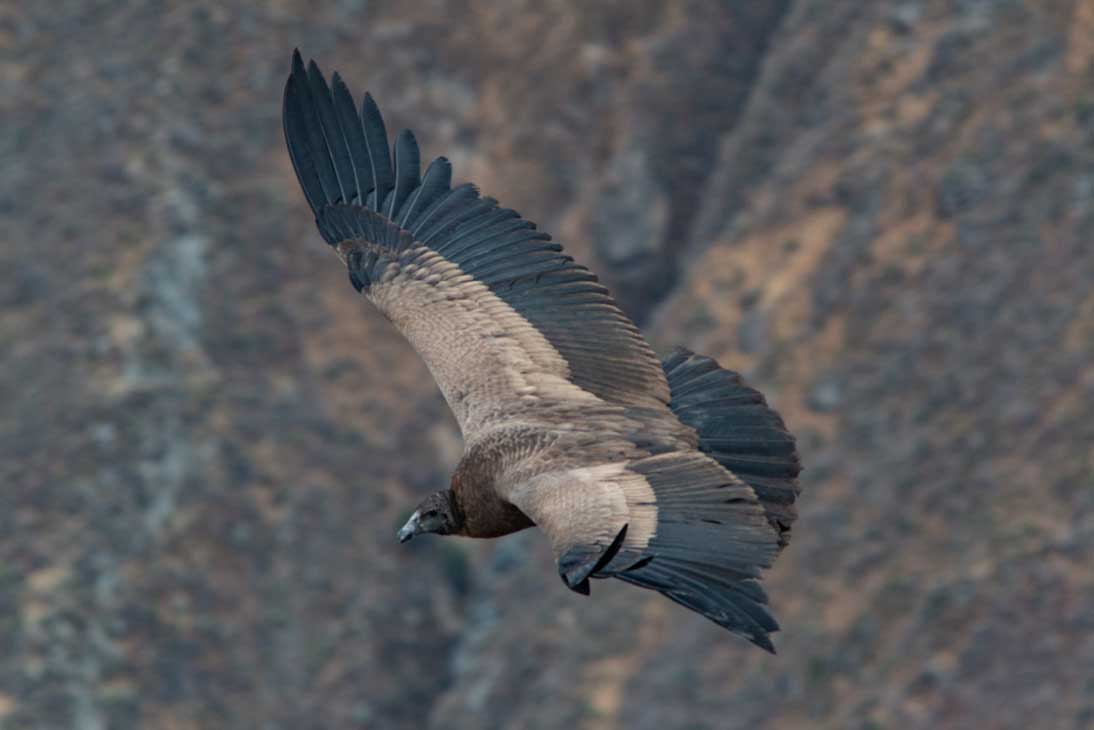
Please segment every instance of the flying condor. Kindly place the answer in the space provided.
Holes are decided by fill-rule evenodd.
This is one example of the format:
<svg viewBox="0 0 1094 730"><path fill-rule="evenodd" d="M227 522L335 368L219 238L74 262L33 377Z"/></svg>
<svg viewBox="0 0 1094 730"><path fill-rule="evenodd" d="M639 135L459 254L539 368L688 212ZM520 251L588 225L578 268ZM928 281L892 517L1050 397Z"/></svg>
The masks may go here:
<svg viewBox="0 0 1094 730"><path fill-rule="evenodd" d="M412 131L401 131L391 148L380 110L367 92L359 108L337 72L329 85L314 61L306 66L296 51L284 92L283 125L291 161L322 236L346 265L350 282L402 332L426 363L461 427L466 449L448 488L425 497L398 535L401 542L423 533L494 538L537 525L549 538L563 582L572 590L588 595L591 578L615 578L660 593L771 652L769 633L778 629L759 579L787 541L795 513L800 465L793 437L761 394L709 358L678 348L661 361L593 274L528 221L467 183L453 186L451 164L441 156L421 171L419 148Z"/></svg>

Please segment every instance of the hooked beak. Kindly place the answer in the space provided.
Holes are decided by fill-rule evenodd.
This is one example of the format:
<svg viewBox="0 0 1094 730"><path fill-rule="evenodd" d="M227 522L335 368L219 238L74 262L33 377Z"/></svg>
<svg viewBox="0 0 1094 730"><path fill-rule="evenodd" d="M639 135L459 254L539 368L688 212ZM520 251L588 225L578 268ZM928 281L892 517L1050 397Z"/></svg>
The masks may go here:
<svg viewBox="0 0 1094 730"><path fill-rule="evenodd" d="M403 527L398 531L397 536L400 543L405 543L421 532L420 513L416 510Z"/></svg>

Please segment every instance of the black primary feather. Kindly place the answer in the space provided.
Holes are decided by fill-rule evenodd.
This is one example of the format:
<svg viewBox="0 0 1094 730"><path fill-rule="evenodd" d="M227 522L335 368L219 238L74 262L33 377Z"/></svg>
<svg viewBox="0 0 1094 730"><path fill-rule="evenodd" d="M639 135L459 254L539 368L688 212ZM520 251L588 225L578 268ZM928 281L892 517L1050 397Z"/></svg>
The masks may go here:
<svg viewBox="0 0 1094 730"><path fill-rule="evenodd" d="M670 407L681 421L695 429L699 436L699 448L751 486L759 499L772 526L778 530L781 545L788 543L790 527L796 516L794 502L801 489L797 479L801 467L795 440L776 411L769 406L761 393L743 383L739 374L722 368L713 359L695 354L683 348L679 348L662 360L671 391Z"/></svg>
<svg viewBox="0 0 1094 730"><path fill-rule="evenodd" d="M315 62L310 61L307 68L307 74L309 89L314 105L321 132L327 148L338 188L338 197L336 202L351 202L356 195L356 177L347 141L335 112L331 93L323 76Z"/></svg>
<svg viewBox="0 0 1094 730"><path fill-rule="evenodd" d="M374 215L372 230L381 230L386 222L414 234L416 239L470 275L475 276L540 331L566 361L574 384L609 402L635 409L634 413L661 414L669 396L652 351L633 324L619 312L613 300L591 272L561 253L560 247L514 211L498 207L494 200L481 197L472 184L452 188L452 168L444 157L435 158L418 180L418 146L411 133L402 133L397 141L393 170L382 119L371 96L365 95L359 118L375 190L364 195L359 153L361 139L347 131L349 94L339 78L334 85L333 100L329 108L324 85L315 80L309 86L298 54L294 54L293 71L285 97L285 130L294 166L326 240L334 245L341 226L327 224L322 218L341 203L362 218ZM652 429L650 445L663 435L670 444L672 428ZM327 137L336 138L335 131L342 132L337 145L329 146Z"/></svg>
<svg viewBox="0 0 1094 730"><path fill-rule="evenodd" d="M371 95L366 93L363 100L361 110L361 123L371 163L373 178L373 190L365 204L371 209L376 210L393 186L394 175L385 125L381 114Z"/></svg>
<svg viewBox="0 0 1094 730"><path fill-rule="evenodd" d="M297 104L305 138L295 146L299 149L305 150L320 184L320 197L324 204L331 204L340 198L340 189L318 115L317 103L312 94L307 73L298 55L294 55L292 76L293 86L297 96Z"/></svg>
<svg viewBox="0 0 1094 730"><path fill-rule="evenodd" d="M374 181L371 160L361 124L356 111L352 95L339 75L335 73L332 77L333 104L349 155L352 167L353 181L351 196L344 202L362 204L368 191L372 189Z"/></svg>
<svg viewBox="0 0 1094 730"><path fill-rule="evenodd" d="M389 201L385 207L385 214L387 218L393 220L410 193L414 189L420 184L420 153L416 139L410 130L403 130L396 139L394 157L395 161L394 186L392 192L388 197Z"/></svg>

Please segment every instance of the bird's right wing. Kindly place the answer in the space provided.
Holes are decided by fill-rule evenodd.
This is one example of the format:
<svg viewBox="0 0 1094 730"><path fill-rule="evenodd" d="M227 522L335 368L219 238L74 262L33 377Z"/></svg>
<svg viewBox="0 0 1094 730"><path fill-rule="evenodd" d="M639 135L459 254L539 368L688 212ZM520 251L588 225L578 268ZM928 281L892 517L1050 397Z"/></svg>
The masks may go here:
<svg viewBox="0 0 1094 730"><path fill-rule="evenodd" d="M595 466L540 474L529 480L516 479L506 497L543 530L550 539L563 581L574 591L589 593L588 579L613 577L653 590L701 614L769 651L774 651L768 635L779 627L766 607L767 598L759 583L760 572L771 565L779 549L778 534L769 524L753 489L706 455L693 451L671 452Z"/></svg>
<svg viewBox="0 0 1094 730"><path fill-rule="evenodd" d="M588 578L597 576L623 548L637 560L655 529L657 516L656 499L644 478L629 471L624 461L588 467L565 469L513 480L511 490L501 484L502 495L532 520L547 536L551 543L562 579L572 589L586 595L589 591Z"/></svg>
<svg viewBox="0 0 1094 730"><path fill-rule="evenodd" d="M591 272L561 253L561 247L511 210L500 208L492 198L481 198L473 185L450 186L451 166L440 157L420 176L418 145L408 130L397 136L392 160L381 115L367 94L359 114L350 94L336 73L330 88L314 61L306 68L296 53L285 91L282 119L292 163L321 232L346 263L351 281L396 325L425 360L468 440L503 423L557 424L576 417L615 419L609 430L630 430L662 448L696 444L695 432L679 423L668 408L669 390L662 367L646 342Z"/></svg>

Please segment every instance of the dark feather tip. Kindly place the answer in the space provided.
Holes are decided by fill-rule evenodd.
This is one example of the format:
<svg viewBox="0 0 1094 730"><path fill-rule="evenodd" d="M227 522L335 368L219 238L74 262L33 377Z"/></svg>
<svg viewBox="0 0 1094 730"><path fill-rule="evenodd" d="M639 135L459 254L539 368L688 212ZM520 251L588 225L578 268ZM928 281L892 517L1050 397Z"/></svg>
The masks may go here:
<svg viewBox="0 0 1094 730"><path fill-rule="evenodd" d="M763 634L761 635L754 635L749 638L750 642L773 655L777 654L776 650L768 635Z"/></svg>

